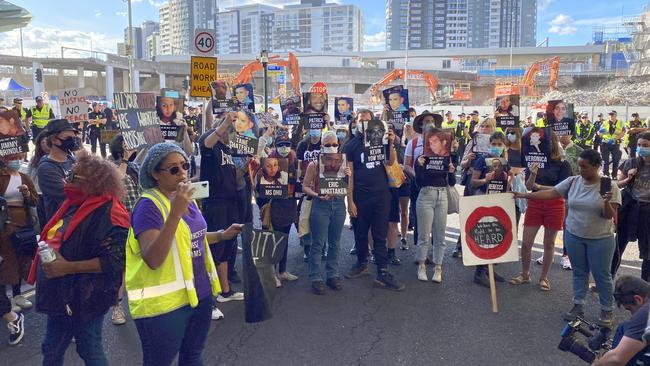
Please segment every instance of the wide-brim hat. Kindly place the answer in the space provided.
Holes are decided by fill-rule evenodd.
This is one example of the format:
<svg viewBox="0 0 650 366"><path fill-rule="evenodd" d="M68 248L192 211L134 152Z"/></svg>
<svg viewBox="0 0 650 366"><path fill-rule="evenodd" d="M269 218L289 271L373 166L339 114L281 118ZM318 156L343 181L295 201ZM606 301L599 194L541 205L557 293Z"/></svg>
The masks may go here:
<svg viewBox="0 0 650 366"><path fill-rule="evenodd" d="M433 117L435 122L440 124L443 120L443 117L439 114L438 114L427 112L421 114L416 117L413 124L413 128L415 132L420 134L424 131L422 131L424 117L431 116Z"/></svg>

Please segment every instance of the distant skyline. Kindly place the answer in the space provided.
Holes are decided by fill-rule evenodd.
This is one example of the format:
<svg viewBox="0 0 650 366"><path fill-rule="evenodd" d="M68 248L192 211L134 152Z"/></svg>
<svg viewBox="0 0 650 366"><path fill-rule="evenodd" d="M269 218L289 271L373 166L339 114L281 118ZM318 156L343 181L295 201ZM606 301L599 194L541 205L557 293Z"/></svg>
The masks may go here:
<svg viewBox="0 0 650 366"><path fill-rule="evenodd" d="M116 42L123 42L123 29L128 26L127 1L119 0L110 1L90 0L82 2L70 0L60 0L45 7L40 0L11 0L9 1L28 10L33 16L31 24L22 31L25 56L60 57L61 46L90 49L92 40L92 50L117 53ZM537 27L537 43L541 43L548 36L550 46L584 45L592 41L593 26L620 26L622 31L621 18L640 14L647 1L633 0L590 1L584 0L566 1L554 0L538 0ZM380 51L385 49L385 0L337 0L333 2L345 4L353 4L362 9L365 22L364 51ZM159 21L158 9L166 1L158 0L132 0L133 23L134 27L146 20ZM19 31L14 31L2 33L4 40L2 53L7 54L20 55ZM274 5L294 4L300 1L266 0L218 0L219 8L255 3ZM66 55L73 55L72 51L66 51Z"/></svg>

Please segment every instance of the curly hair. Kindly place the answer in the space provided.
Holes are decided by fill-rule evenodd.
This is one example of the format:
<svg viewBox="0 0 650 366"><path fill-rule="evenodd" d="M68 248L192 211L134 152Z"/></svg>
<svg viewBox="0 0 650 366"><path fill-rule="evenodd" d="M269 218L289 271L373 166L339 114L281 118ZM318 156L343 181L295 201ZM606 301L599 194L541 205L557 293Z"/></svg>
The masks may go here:
<svg viewBox="0 0 650 366"><path fill-rule="evenodd" d="M73 180L72 184L77 185L86 196L107 195L113 195L119 198L125 197L125 188L118 169L115 165L109 161L97 156L89 154L88 152L83 151L77 154L77 159L72 169L74 175L77 179Z"/></svg>

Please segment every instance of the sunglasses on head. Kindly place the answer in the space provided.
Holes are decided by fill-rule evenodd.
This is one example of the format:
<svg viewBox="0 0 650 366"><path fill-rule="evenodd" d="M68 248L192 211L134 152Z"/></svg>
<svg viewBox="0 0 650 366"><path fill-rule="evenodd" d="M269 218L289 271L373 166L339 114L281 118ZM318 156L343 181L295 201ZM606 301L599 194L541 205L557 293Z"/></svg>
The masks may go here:
<svg viewBox="0 0 650 366"><path fill-rule="evenodd" d="M175 175L179 174L180 170L182 169L187 172L190 168L190 164L189 162L185 162L179 166L174 166L167 168L161 168L157 170L162 171L168 171L171 175Z"/></svg>

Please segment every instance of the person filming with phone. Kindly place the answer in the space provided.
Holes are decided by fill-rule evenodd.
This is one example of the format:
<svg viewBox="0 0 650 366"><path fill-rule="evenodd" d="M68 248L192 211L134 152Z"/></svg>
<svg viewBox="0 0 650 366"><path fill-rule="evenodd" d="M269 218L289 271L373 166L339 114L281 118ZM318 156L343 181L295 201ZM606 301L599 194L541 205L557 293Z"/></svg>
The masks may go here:
<svg viewBox="0 0 650 366"><path fill-rule="evenodd" d="M601 309L598 325L611 328L614 303L612 278L610 268L616 244L614 237L614 216L621 203L621 194L617 186L613 185L609 177L600 177L599 172L602 162L600 154L595 150L587 149L580 154L578 159L579 175L569 177L551 189L529 193L514 193L515 198L538 199L556 199L564 196L568 208L563 239L573 267L573 308L563 316L565 320L572 321L578 316L584 317L584 306L588 288L589 272L593 276L597 286Z"/></svg>

